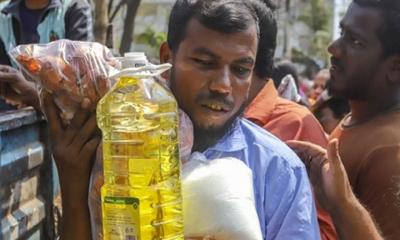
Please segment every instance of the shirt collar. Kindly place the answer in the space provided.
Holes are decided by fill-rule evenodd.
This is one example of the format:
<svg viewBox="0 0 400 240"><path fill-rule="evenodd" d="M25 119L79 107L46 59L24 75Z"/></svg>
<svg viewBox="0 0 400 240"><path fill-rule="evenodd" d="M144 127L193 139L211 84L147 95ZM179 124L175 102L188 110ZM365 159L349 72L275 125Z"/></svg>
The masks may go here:
<svg viewBox="0 0 400 240"><path fill-rule="evenodd" d="M231 129L213 146L207 149L205 152L206 153L210 151L225 152L236 152L245 149L246 147L245 139L244 134L241 127L241 121L244 121L240 118L238 118L233 124Z"/></svg>
<svg viewBox="0 0 400 240"><path fill-rule="evenodd" d="M19 10L23 0L12 0L14 1L10 1L10 3L3 8L2 13L6 14L10 14L14 16L19 16ZM50 1L48 5L45 9L45 11L46 11L53 8L57 8L62 6L62 4L61 0L48 0Z"/></svg>
<svg viewBox="0 0 400 240"><path fill-rule="evenodd" d="M263 122L267 122L271 114L275 108L276 103L279 97L278 92L275 87L272 79L269 79L268 81L252 102L250 103L245 112L245 117L249 119L254 119Z"/></svg>

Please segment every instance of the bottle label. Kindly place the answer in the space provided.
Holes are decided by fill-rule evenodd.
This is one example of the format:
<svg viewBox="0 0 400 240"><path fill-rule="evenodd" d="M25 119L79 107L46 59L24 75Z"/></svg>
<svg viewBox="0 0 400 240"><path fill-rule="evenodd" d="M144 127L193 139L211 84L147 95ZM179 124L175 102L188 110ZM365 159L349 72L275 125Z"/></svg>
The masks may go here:
<svg viewBox="0 0 400 240"><path fill-rule="evenodd" d="M140 240L140 219L139 208L140 204L139 199L130 197L105 197L103 204L103 223L104 239L115 240Z"/></svg>

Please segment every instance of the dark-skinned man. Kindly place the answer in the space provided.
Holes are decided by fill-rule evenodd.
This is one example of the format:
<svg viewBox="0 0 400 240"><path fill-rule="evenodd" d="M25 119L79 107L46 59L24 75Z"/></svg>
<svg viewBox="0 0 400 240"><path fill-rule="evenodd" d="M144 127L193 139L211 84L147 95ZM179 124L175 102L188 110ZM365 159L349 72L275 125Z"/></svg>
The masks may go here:
<svg viewBox="0 0 400 240"><path fill-rule="evenodd" d="M289 143L301 156L311 171L310 175L319 200L332 215L340 239L399 239L400 233L400 49L400 2L396 0L354 0L340 24L342 32L341 37L332 43L328 49L331 55L331 78L328 82L328 89L333 95L346 98L350 101L351 112L331 134L331 139L339 139L332 141L327 153L322 149L308 143Z"/></svg>

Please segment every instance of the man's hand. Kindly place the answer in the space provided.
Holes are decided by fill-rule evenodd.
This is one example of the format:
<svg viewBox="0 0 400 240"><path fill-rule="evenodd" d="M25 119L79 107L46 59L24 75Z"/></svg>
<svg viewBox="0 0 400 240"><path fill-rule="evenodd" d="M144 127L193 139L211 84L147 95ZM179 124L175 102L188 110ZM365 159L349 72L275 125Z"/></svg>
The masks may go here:
<svg viewBox="0 0 400 240"><path fill-rule="evenodd" d="M96 136L95 132L97 128L95 114L90 112L90 101L87 99L83 100L81 107L76 113L69 126L64 126L59 116L59 111L52 98L49 94L44 94L44 111L48 121L53 156L56 163L59 174L62 198L63 212L61 239L72 239L76 240L83 239L90 239L90 218L88 204L88 196L90 173L92 168L94 155L101 138Z"/></svg>
<svg viewBox="0 0 400 240"><path fill-rule="evenodd" d="M103 165L103 153L102 144L99 144L96 154L96 159L94 165L92 169L89 190L89 203L88 201L89 206L91 219L92 239L95 240L103 240L102 217L102 213L101 192L101 188L104 184Z"/></svg>
<svg viewBox="0 0 400 240"><path fill-rule="evenodd" d="M5 65L0 65L0 85L2 85L2 90L0 93L0 95L4 98L9 102L16 104L20 104L21 103L32 106L39 111L40 107L38 95L36 91L34 83L27 81L21 72L9 66Z"/></svg>
<svg viewBox="0 0 400 240"><path fill-rule="evenodd" d="M354 201L356 199L354 195L345 169L338 152L338 140L334 138L328 145L328 149L327 151L321 147L312 143L296 141L288 141L287 143L298 155L303 161L309 174L312 185L319 202L322 206L324 208L330 212L338 207L338 204L346 203L350 201Z"/></svg>
<svg viewBox="0 0 400 240"><path fill-rule="evenodd" d="M46 93L44 96L44 111L48 121L52 146L52 152L59 171L60 178L69 178L68 182L71 181L70 177L77 178L85 178L89 183L90 174L93 164L93 158L100 140L100 136L95 135L97 128L95 113L90 113L90 102L88 99L84 99L81 104L81 108L76 112L74 117L68 126L64 126L59 116L59 111L50 94Z"/></svg>

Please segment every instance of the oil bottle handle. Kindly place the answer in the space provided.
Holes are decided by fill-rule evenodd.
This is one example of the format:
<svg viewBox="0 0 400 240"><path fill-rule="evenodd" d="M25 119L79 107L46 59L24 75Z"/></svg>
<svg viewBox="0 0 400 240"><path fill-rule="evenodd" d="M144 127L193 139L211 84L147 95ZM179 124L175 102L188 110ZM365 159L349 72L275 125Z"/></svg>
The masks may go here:
<svg viewBox="0 0 400 240"><path fill-rule="evenodd" d="M126 68L111 76L109 77L111 78L115 78L115 79L119 78L123 76L128 76L138 78L143 78L159 76L160 75L164 72L168 70L172 67L172 65L168 63L159 65L150 64L136 68Z"/></svg>

